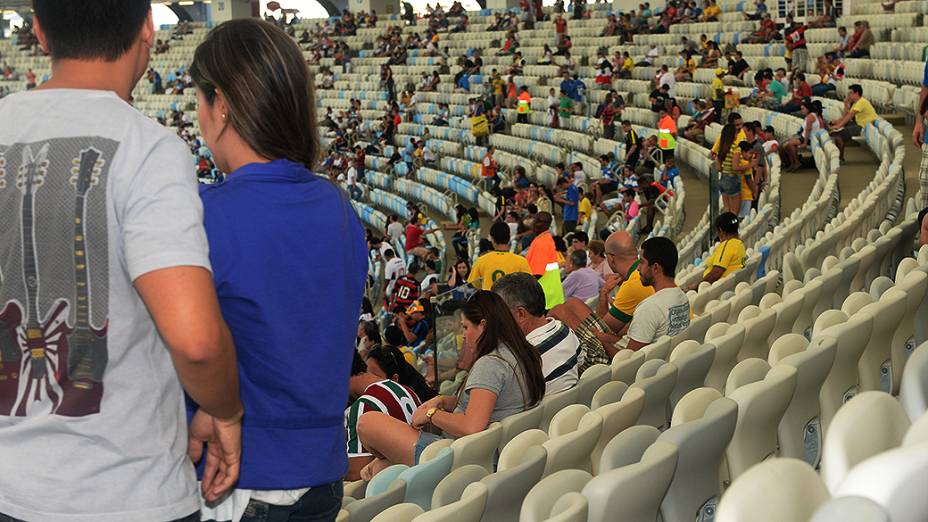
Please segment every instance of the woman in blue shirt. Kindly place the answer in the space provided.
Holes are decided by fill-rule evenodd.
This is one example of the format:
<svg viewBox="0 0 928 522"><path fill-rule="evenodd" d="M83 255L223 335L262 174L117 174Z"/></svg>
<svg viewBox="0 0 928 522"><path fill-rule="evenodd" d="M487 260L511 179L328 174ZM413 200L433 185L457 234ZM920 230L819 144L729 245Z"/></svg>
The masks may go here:
<svg viewBox="0 0 928 522"><path fill-rule="evenodd" d="M367 268L367 252L363 228L347 197L337 186L312 172L320 152L312 77L295 42L281 30L266 22L250 19L227 22L213 29L196 51L190 73L197 87L199 123L217 167L229 174L225 181L201 190L215 282L223 313L236 344L245 410L241 475L232 497L215 511L204 509L205 518L255 520L334 520L341 503L341 480L347 469L343 412ZM194 416L190 432L197 433L200 414Z"/></svg>

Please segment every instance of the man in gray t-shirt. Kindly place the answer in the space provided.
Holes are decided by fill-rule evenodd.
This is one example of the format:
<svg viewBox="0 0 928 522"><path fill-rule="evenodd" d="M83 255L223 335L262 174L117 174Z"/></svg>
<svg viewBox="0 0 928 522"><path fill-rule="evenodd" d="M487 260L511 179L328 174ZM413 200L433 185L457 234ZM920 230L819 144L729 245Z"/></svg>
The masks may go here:
<svg viewBox="0 0 928 522"><path fill-rule="evenodd" d="M217 470L204 476L204 496L214 499L238 479L241 410L234 350L215 297L193 163L185 143L125 103L146 68L153 32L149 0L34 0L35 27L41 46L50 51L55 77L32 92L15 94L0 102L0 121L21 123L0 126L0 262L0 478L0 520L123 522L159 522L197 515L200 503L193 466L186 452L198 457L204 440L210 439L210 459ZM189 447L182 387L206 412L195 418Z"/></svg>
<svg viewBox="0 0 928 522"><path fill-rule="evenodd" d="M686 294L676 286L674 279L678 256L676 247L670 239L663 237L655 237L644 242L641 247L639 267L642 284L655 288L655 293L641 302L636 310L628 331L628 341L627 348L636 351L654 342L662 335L675 336L690 325L691 308Z"/></svg>

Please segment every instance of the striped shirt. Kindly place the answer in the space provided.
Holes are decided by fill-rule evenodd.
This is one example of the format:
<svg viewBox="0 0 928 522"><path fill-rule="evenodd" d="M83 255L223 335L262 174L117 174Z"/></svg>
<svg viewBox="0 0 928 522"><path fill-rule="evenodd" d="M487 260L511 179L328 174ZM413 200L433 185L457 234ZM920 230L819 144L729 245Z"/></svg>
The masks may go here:
<svg viewBox="0 0 928 522"><path fill-rule="evenodd" d="M390 380L384 380L372 384L366 388L363 394L345 411L345 426L347 434L347 452L349 457L371 456L362 446L357 431L358 420L362 414L369 412L379 412L387 414L396 419L411 424L413 414L422 403L412 389Z"/></svg>
<svg viewBox="0 0 928 522"><path fill-rule="evenodd" d="M542 372L545 377L546 386L545 395L569 389L577 384L579 377L579 366L581 354L581 346L578 338L570 329L559 321L549 318L547 323L527 334L526 339L539 351L542 361Z"/></svg>

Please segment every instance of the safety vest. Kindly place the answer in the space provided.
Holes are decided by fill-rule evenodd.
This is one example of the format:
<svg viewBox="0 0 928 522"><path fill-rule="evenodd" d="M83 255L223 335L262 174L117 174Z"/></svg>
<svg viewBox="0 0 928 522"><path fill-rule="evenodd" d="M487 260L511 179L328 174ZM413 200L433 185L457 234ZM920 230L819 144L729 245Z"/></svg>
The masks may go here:
<svg viewBox="0 0 928 522"><path fill-rule="evenodd" d="M554 245L553 238L549 232L544 232L533 240L526 257L532 272L535 276L540 276L538 280L544 291L546 302L546 308L550 309L565 302L562 282L560 276L560 268L557 258L557 252Z"/></svg>
<svg viewBox="0 0 928 522"><path fill-rule="evenodd" d="M676 125L670 115L663 117L659 123L658 134L658 145L661 150L674 150L676 145L674 135L676 132Z"/></svg>
<svg viewBox="0 0 928 522"><path fill-rule="evenodd" d="M530 112L531 100L531 96L527 91L520 94L517 104L517 114L527 114Z"/></svg>

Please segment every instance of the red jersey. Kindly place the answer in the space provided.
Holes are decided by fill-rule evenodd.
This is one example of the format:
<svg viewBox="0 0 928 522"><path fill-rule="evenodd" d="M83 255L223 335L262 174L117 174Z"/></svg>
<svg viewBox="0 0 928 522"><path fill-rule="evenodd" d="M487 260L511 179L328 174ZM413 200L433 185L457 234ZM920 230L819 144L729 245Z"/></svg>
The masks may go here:
<svg viewBox="0 0 928 522"><path fill-rule="evenodd" d="M405 247L407 251L419 247L424 243L422 237L425 231L420 227L410 223L406 228L406 243Z"/></svg>
<svg viewBox="0 0 928 522"><path fill-rule="evenodd" d="M393 293L391 307L395 313L401 312L405 311L407 307L418 300L420 291L419 283L410 275L404 275L395 282L393 289Z"/></svg>

